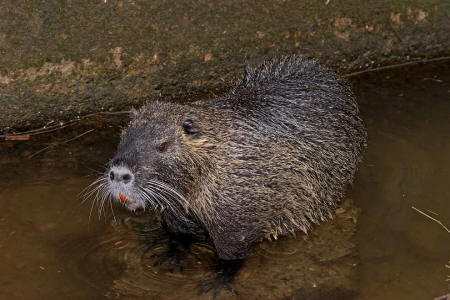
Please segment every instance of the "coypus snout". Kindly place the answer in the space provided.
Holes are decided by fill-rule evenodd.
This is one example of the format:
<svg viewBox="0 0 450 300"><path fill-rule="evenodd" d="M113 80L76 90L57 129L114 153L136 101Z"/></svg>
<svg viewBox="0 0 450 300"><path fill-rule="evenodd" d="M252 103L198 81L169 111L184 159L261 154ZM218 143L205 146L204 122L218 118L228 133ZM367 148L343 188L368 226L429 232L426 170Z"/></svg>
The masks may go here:
<svg viewBox="0 0 450 300"><path fill-rule="evenodd" d="M132 210L136 210L138 208L143 208L143 203L137 199L135 189L134 183L135 177L133 173L127 166L123 165L119 165L113 164L109 169L105 176L107 177L108 186L108 190L114 199L120 202L125 205L128 209Z"/></svg>

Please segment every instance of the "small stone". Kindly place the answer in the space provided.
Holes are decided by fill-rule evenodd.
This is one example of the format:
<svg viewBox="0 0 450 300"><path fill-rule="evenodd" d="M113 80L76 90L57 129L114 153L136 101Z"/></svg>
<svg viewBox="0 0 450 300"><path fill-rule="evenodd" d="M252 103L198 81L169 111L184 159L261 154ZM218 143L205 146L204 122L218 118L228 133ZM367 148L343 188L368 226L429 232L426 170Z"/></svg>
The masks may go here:
<svg viewBox="0 0 450 300"><path fill-rule="evenodd" d="M212 60L213 55L211 54L213 53L207 53L206 55L205 53L204 60L206 62L207 62L211 60Z"/></svg>

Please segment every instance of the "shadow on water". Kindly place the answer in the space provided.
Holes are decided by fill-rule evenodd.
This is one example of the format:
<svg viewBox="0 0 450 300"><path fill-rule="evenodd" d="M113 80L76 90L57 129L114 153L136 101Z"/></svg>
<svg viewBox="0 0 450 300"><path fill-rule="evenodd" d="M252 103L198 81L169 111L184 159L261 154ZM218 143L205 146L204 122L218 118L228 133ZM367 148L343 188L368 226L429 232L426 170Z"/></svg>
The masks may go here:
<svg viewBox="0 0 450 300"><path fill-rule="evenodd" d="M256 245L236 281L241 299L381 299L427 299L445 294L448 288L445 279L449 272L445 268L450 248L447 233L438 225L412 210L411 206L437 213L442 221L450 220L448 205L449 192L446 188L450 170L450 73L447 65L425 66L363 76L355 80L362 112L369 129L369 147L355 183L331 220L313 229L309 234ZM99 217L95 207L90 218L91 203L80 204L79 192L103 172L104 165L113 154L119 138L120 128L126 125L126 117L109 117L101 120L90 120L54 133L34 137L28 142L5 142L0 145L0 165L2 176L0 184L0 265L0 294L2 298L15 299L55 298L62 299L89 299L103 297L118 299L210 299L211 295L197 295L198 283L214 274L214 251L210 244L202 242L195 243L182 273L169 271L166 265L154 267L152 255L164 249L168 236L161 230L157 217L149 213L129 214L117 205L105 209L106 214ZM61 143L92 129L94 130L73 141ZM226 298L230 295L223 292L218 298Z"/></svg>

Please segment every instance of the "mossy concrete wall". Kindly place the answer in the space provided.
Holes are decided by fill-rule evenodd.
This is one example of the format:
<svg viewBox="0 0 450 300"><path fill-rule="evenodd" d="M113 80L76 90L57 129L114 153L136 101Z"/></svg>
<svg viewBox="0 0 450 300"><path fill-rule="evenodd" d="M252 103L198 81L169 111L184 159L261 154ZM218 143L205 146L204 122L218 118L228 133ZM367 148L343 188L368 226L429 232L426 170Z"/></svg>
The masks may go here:
<svg viewBox="0 0 450 300"><path fill-rule="evenodd" d="M256 64L265 58L291 54L299 54L316 58L344 73L395 62L401 62L419 57L432 57L450 53L450 2L440 0L390 0L368 1L351 0L259 1L223 1L201 0L192 1L96 0L49 0L45 1L1 0L0 8L0 131L39 126L48 122L62 120L94 111L122 109L141 102L145 99L170 96L187 99L222 91L239 75L246 60Z"/></svg>

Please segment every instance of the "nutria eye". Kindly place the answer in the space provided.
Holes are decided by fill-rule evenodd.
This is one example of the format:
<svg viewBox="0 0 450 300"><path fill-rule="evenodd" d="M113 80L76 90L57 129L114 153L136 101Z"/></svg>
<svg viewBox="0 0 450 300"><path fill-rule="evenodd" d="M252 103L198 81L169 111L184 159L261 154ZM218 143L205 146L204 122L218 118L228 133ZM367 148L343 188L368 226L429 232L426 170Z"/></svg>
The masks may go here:
<svg viewBox="0 0 450 300"><path fill-rule="evenodd" d="M191 119L187 119L182 122L183 132L189 135L193 135L197 133L198 133L198 128Z"/></svg>
<svg viewBox="0 0 450 300"><path fill-rule="evenodd" d="M157 146L158 151L160 152L164 152L167 148L167 142L164 142L160 144Z"/></svg>

